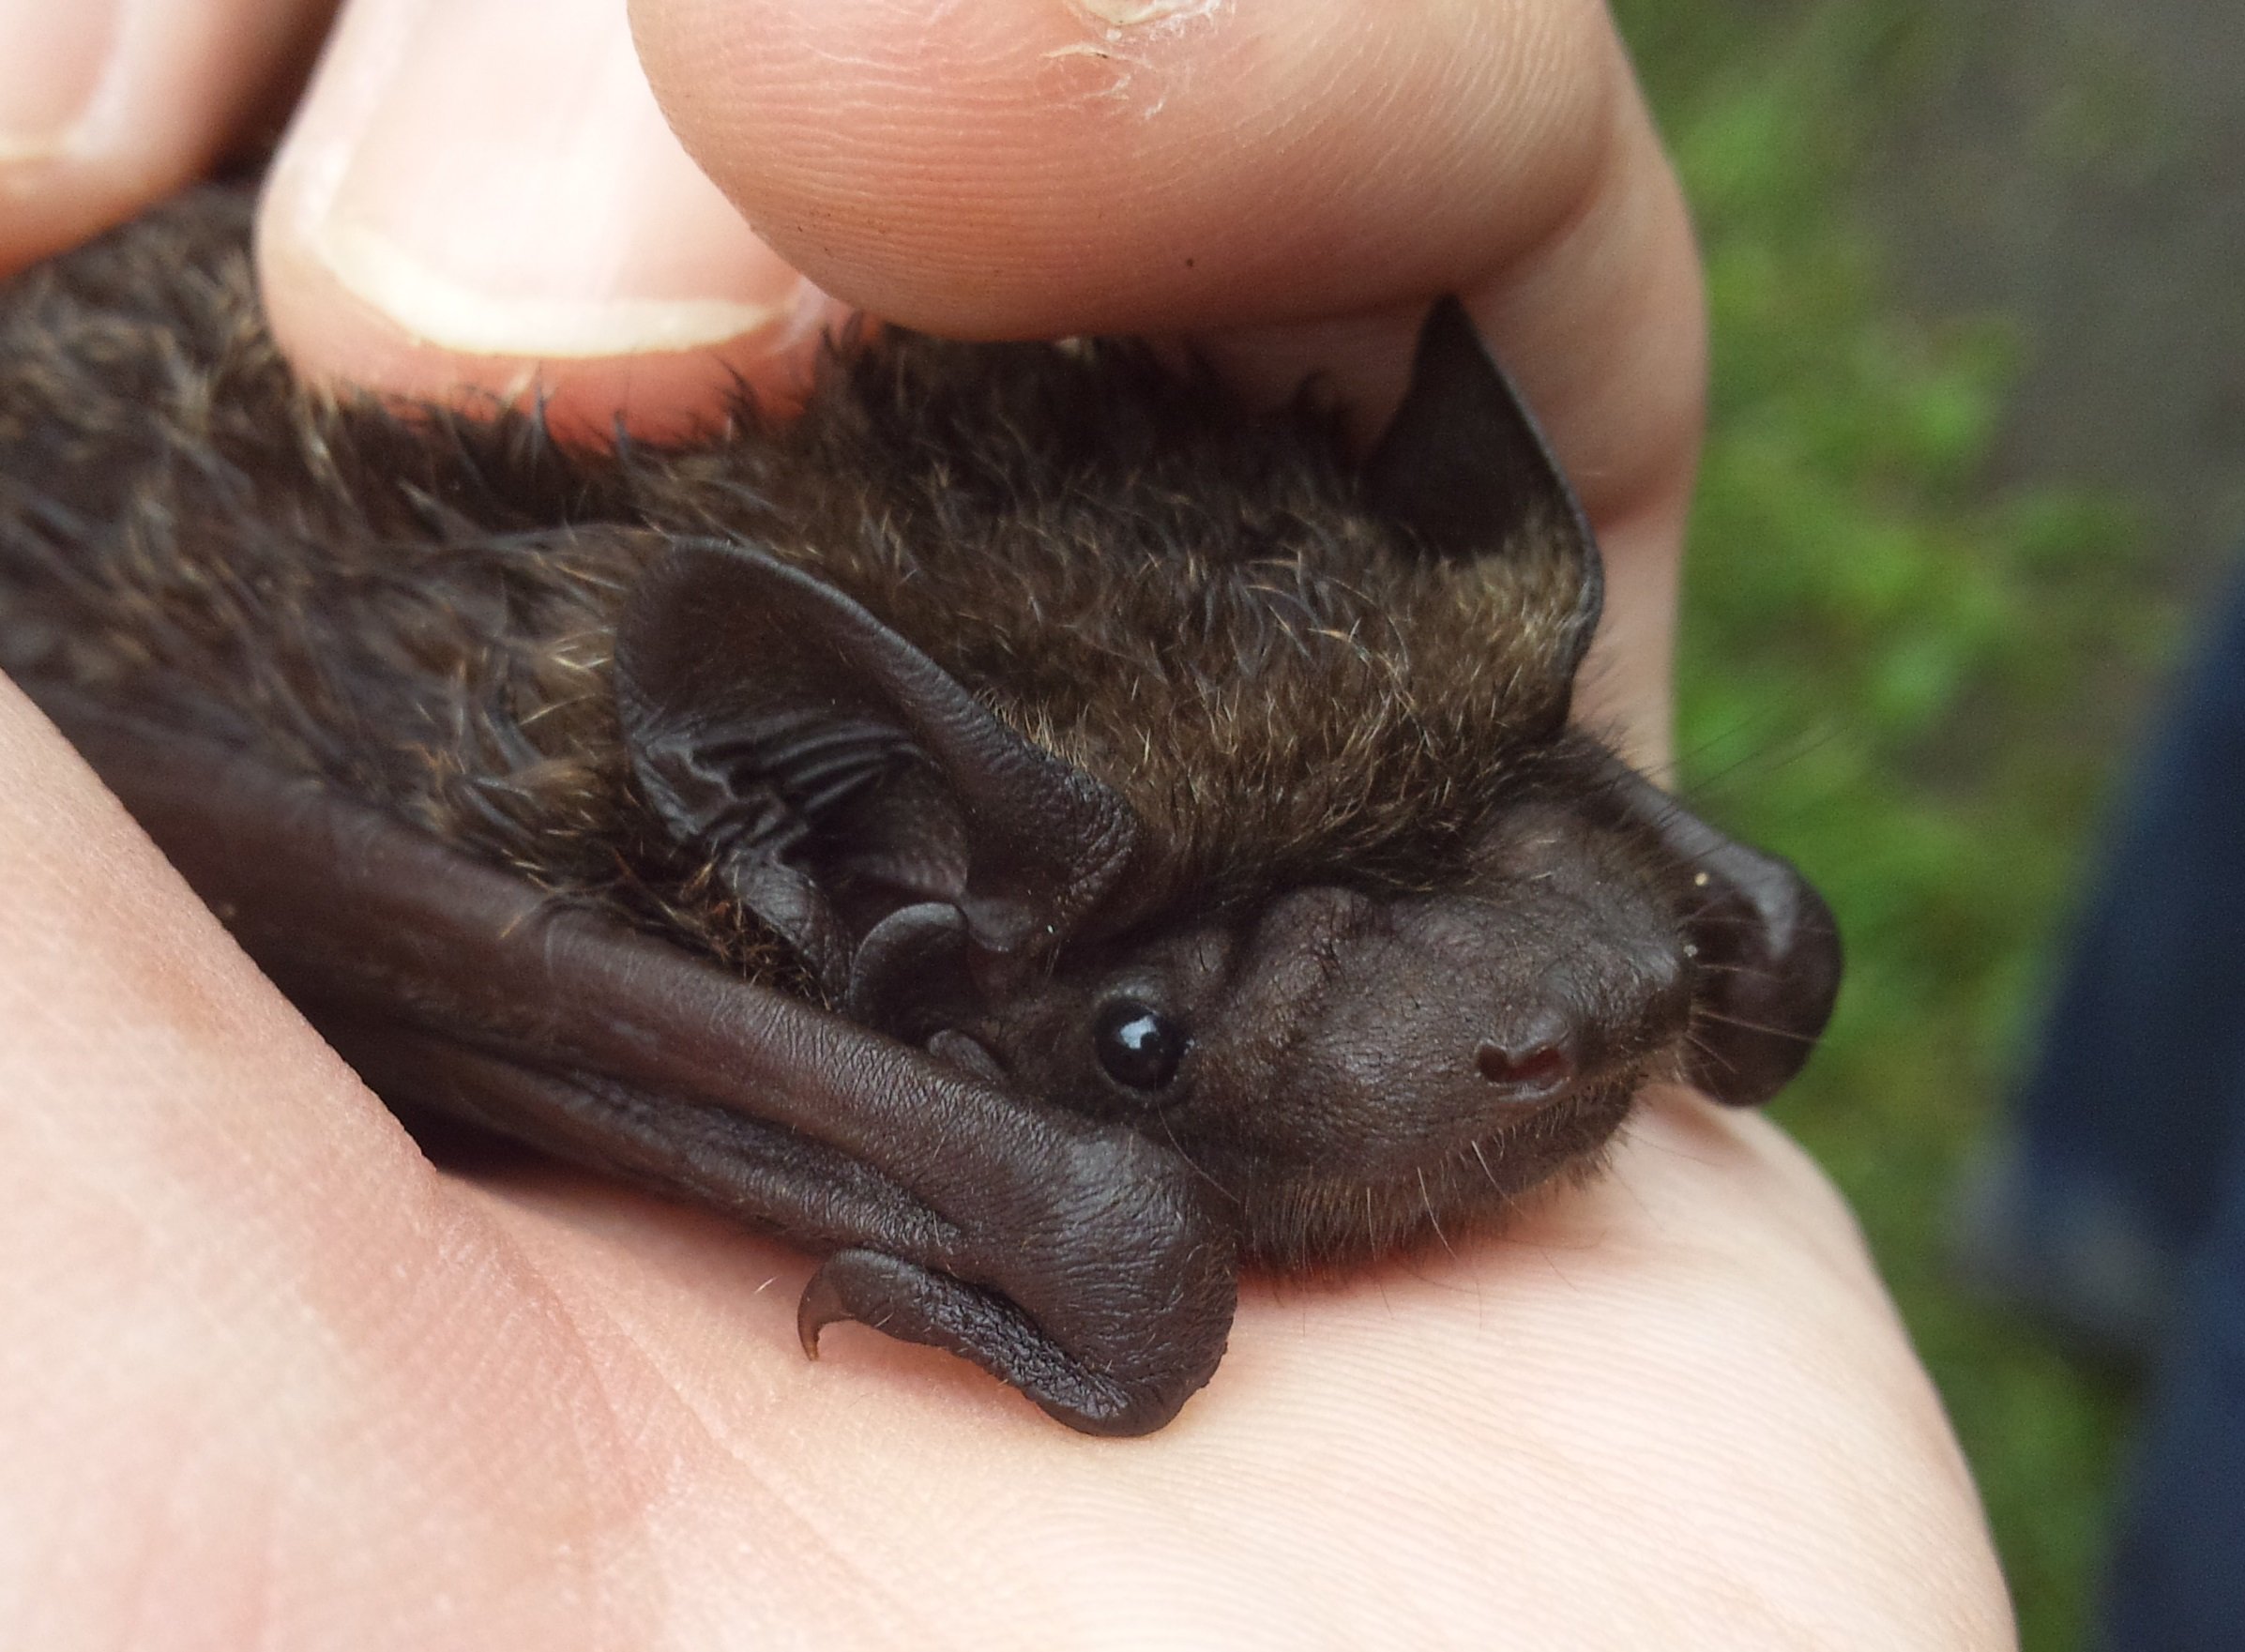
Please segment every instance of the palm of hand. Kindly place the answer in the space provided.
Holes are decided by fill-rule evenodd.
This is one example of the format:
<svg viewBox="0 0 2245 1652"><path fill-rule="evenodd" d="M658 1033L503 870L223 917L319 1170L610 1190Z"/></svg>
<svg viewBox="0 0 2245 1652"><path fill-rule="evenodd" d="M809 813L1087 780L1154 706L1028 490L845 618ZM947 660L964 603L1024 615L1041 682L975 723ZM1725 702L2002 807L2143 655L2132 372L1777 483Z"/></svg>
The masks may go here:
<svg viewBox="0 0 2245 1652"><path fill-rule="evenodd" d="M18 785L0 812L10 955L0 1199L0 1409L22 1424L5 1494L26 1619L5 1625L10 1644L610 1646L919 1643L1717 1644L2002 1644L2008 1635L1968 1478L1841 1205L1773 1129L1671 1095L1649 1103L1605 1179L1547 1201L1505 1234L1336 1284L1250 1285L1224 1367L1173 1427L1141 1443L1079 1439L959 1362L843 1327L812 1366L792 1335L807 1260L705 1218L543 1169L474 1181L437 1173L250 968L33 712L11 699L0 740Z"/></svg>

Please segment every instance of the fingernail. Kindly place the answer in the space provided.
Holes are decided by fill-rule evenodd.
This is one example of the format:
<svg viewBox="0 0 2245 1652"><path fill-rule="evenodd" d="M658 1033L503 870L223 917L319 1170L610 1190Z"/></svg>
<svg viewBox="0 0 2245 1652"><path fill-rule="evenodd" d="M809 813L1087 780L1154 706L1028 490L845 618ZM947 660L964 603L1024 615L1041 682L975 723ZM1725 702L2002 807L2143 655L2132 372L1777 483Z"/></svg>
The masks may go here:
<svg viewBox="0 0 2245 1652"><path fill-rule="evenodd" d="M0 0L0 163L39 159L64 149L88 112L113 53L118 32L118 5L110 0Z"/></svg>
<svg viewBox="0 0 2245 1652"><path fill-rule="evenodd" d="M790 331L826 311L825 299L766 249L681 148L663 122L636 61L622 0L549 0L534 8L500 0L373 0L355 9L276 172L275 189L289 190L298 250L320 262L346 290L413 340L456 353L550 360L703 350L751 333Z"/></svg>

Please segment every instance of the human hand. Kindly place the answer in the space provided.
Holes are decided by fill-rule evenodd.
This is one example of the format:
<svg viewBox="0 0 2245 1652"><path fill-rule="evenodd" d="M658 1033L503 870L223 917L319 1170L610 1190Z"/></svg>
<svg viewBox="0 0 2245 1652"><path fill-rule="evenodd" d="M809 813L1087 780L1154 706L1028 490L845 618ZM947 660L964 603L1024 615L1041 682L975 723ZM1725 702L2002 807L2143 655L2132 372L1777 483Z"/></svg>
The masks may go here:
<svg viewBox="0 0 2245 1652"><path fill-rule="evenodd" d="M809 1265L751 1235L555 1171L469 1182L437 1174L259 979L32 714L10 700L0 731L18 784L0 809L10 937L1 956L0 1413L10 1432L0 1642L614 1645L921 1642L2002 1644L2006 1611L1966 1475L1843 1209L1774 1129L1679 1097L1655 1097L1600 1184L1555 1197L1502 1237L1326 1286L1251 1286L1217 1382L1151 1441L1079 1441L956 1362L839 1326L816 1368L794 1350L791 1305ZM1601 707L1657 741L1668 607L1697 430L1701 340L1695 265L1676 191L1600 9L1555 0L1265 18L1226 4L701 5L676 0L634 13L655 79L694 151L785 252L832 290L903 322L973 333L1137 329L1186 336L1248 383L1282 390L1314 365L1368 410L1392 395L1427 296L1460 291L1540 410L1601 531L1615 583ZM520 388L532 359L557 412L593 421L619 400L652 429L706 403L727 369L783 384L831 311L697 182L628 69L615 9L580 0L523 13L479 0L357 4L298 119L265 208L263 263L278 324L306 370L413 394ZM125 161L22 159L0 240L22 258L194 168L178 131L221 132L265 83L222 47L281 5L140 2L137 22L118 51L173 38L112 119L169 104Z"/></svg>

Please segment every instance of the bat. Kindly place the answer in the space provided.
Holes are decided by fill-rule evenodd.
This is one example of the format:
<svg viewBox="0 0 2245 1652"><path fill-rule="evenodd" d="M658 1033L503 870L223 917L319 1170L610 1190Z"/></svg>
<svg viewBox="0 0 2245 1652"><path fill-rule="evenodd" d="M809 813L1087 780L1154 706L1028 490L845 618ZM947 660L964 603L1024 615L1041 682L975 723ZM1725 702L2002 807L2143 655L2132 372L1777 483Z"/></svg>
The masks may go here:
<svg viewBox="0 0 2245 1652"><path fill-rule="evenodd" d="M891 331L835 342L799 417L769 420L747 399L697 441L589 452L555 441L535 412L407 410L297 388L257 315L245 195L195 191L0 290L0 665L26 687L266 973L400 1114L461 1122L770 1229L823 1258L799 1305L804 1346L845 1318L966 1356L1080 1431L1142 1434L1170 1420L1221 1358L1242 1266L1339 1267L1498 1219L1538 1184L1593 1168L1647 1079L1683 1079L1733 1106L1766 1101L1805 1061L1837 994L1841 952L1828 909L1792 866L1721 835L1569 720L1574 680L1601 608L1597 544L1533 421L1454 300L1430 311L1401 411L1361 461L1314 396L1263 413L1127 341L966 345Z"/></svg>

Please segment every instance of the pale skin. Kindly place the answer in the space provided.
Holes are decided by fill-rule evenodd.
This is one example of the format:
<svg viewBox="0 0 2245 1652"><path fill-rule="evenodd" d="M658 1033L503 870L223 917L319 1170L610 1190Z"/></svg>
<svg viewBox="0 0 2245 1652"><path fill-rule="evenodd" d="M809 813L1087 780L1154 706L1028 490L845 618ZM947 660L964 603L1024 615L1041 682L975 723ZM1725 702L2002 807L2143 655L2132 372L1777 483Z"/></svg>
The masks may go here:
<svg viewBox="0 0 2245 1652"><path fill-rule="evenodd" d="M1332 1285L1249 1285L1226 1363L1171 1429L1140 1443L1080 1439L960 1363L842 1326L807 1364L791 1327L808 1262L779 1246L584 1178L530 1169L476 1180L437 1172L246 962L38 716L11 693L0 720L0 1644L54 1647L996 1645L2004 1646L2010 1619L1967 1472L1841 1201L1781 1132L1678 1093L1653 1096L1602 1181L1552 1199L1511 1230ZM1695 252L1676 187L1602 8L1574 0L1447 0L1395 8L1134 0L639 0L630 14L651 99L614 3L356 0L295 117L263 214L261 261L276 326L306 373L423 397L539 385L561 418L675 429L732 371L783 388L841 297L903 322L987 337L1127 329L1190 339L1249 385L1281 389L1314 368L1377 419L1427 297L1456 290L1525 386L1599 523L1615 586L1594 713L1660 750L1674 581L1698 435L1704 347ZM324 7L276 0L132 0L117 11L0 3L0 267L65 248L197 174L256 113L281 109Z"/></svg>

